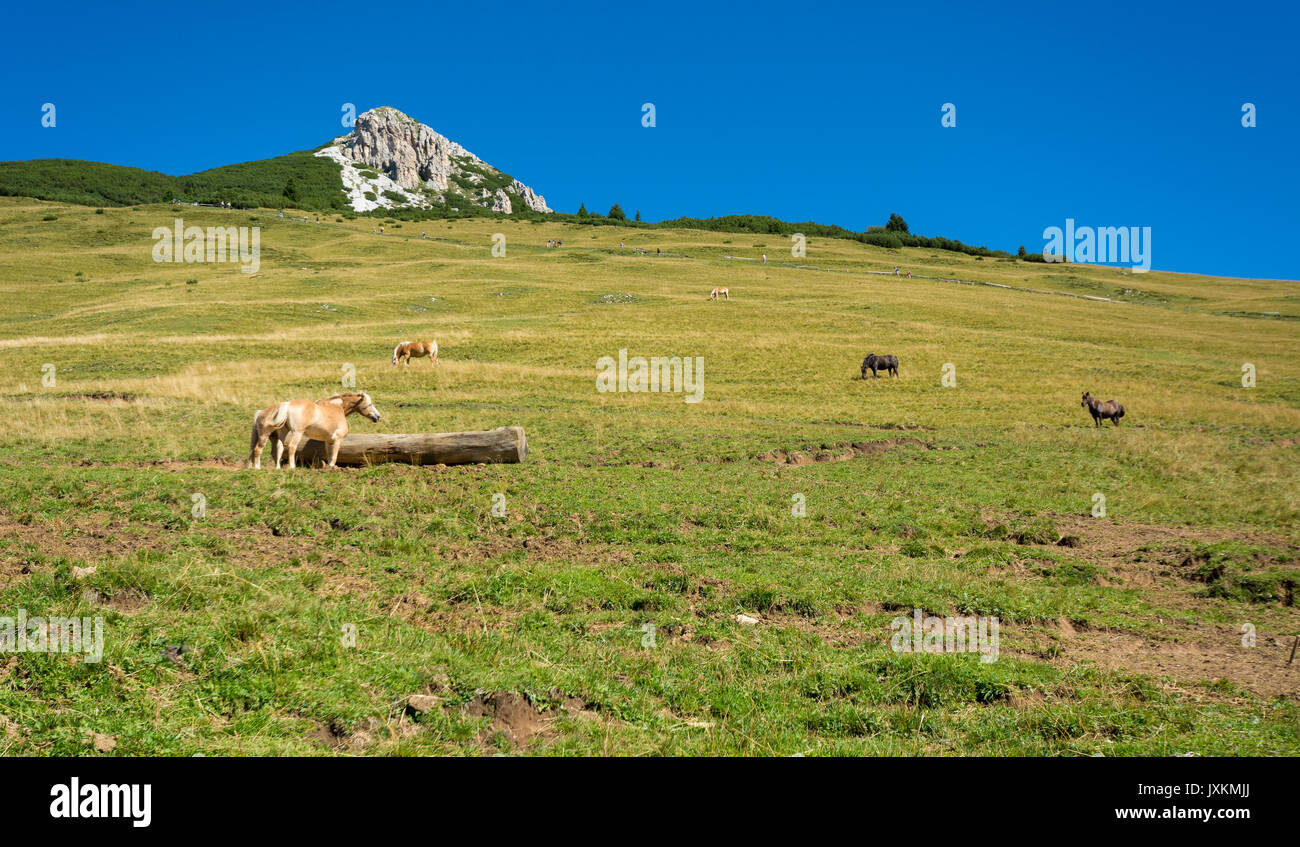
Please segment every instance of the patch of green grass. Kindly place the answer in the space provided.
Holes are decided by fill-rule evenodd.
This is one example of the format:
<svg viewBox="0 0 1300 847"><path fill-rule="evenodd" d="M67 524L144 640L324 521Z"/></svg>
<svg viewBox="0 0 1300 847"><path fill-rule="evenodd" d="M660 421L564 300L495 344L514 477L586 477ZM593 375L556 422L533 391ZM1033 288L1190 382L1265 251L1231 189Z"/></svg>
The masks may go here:
<svg viewBox="0 0 1300 847"><path fill-rule="evenodd" d="M719 232L483 218L431 221L405 236L390 211L309 225L259 213L263 250L256 280L228 264L153 263L150 233L176 216L170 204L116 211L0 198L0 346L9 376L0 468L0 609L104 619L104 661L29 653L0 659L0 754L90 754L87 731L114 736L117 755L541 753L545 754L1292 755L1300 750L1298 705L1238 669L1269 661L1300 622L1286 595L1295 570L1300 366L1287 322L1224 317L1216 311L1286 308L1286 285L1152 273L1141 279L1151 301L1110 304L996 288L865 276L903 263L916 271L1046 290L1084 283L1050 279L1060 268L977 260L959 252L810 238L808 262L826 273L728 260ZM520 424L531 450L522 465L244 471L251 414L274 400L337 393L347 364L382 412L381 423L351 418L354 432L448 432ZM893 653L891 619L913 612L1000 618L1000 657ZM1157 677L1108 669L1098 634L1160 644L1238 645L1242 620L1259 629L1259 651ZM703 402L675 393L597 392L596 361L625 349L632 355L703 358ZM518 746L463 709L493 691L522 696L546 727ZM1122 427L1095 430L1077 400L1085 388L1130 408ZM397 340L436 337L440 363L393 368L388 359ZM900 356L899 379L856 380L863 355L874 350ZM189 207L187 225L227 225L230 211ZM1070 267L1070 276L1123 286L1117 270ZM1259 363L1259 388L1241 389L1234 361ZM420 692L444 698L425 712L407 706ZM490 255L496 231L512 245L507 259ZM956 364L957 388L939 383L944 363ZM1096 492L1104 494L1109 517L1090 518ZM731 301L707 301L712 286L730 287ZM617 247L650 242L650 256Z"/></svg>

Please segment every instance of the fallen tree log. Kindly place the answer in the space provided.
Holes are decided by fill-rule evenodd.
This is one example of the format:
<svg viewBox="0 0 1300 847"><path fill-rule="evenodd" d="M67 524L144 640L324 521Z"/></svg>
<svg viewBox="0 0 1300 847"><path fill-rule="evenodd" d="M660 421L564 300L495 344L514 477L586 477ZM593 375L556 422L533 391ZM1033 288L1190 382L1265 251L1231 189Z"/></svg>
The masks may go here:
<svg viewBox="0 0 1300 847"><path fill-rule="evenodd" d="M528 455L524 429L517 425L484 431L423 434L375 434L351 433L342 441L336 463L341 466L361 466L394 462L421 465L453 465L479 463L519 463ZM324 442L311 439L299 447L295 461L301 465L323 464L328 460Z"/></svg>

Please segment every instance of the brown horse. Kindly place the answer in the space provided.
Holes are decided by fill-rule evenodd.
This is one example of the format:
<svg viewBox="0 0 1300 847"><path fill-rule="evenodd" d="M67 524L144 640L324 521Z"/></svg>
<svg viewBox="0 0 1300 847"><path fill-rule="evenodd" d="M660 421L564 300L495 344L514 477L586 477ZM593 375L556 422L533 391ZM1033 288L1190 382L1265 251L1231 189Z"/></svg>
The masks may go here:
<svg viewBox="0 0 1300 847"><path fill-rule="evenodd" d="M431 359L431 365L436 365L438 353L437 341L429 340L421 341L405 341L398 344L394 349L391 364L396 365L400 359L408 366L410 358L421 358L427 356Z"/></svg>
<svg viewBox="0 0 1300 847"><path fill-rule="evenodd" d="M861 371L862 378L865 379L868 369L872 372L873 376L878 379L878 370L886 370L893 377L898 377L898 360L896 356L892 355L879 356L873 353L868 355L863 361Z"/></svg>
<svg viewBox="0 0 1300 847"><path fill-rule="evenodd" d="M1088 409L1096 426L1100 427L1103 419L1111 419L1114 426L1118 426L1120 419L1126 414L1122 405L1114 401L1099 401L1088 392L1083 392L1081 406Z"/></svg>
<svg viewBox="0 0 1300 847"><path fill-rule="evenodd" d="M727 300L729 300L729 289L725 287L714 287L709 296L710 301L714 301L720 298Z"/></svg>
<svg viewBox="0 0 1300 847"><path fill-rule="evenodd" d="M290 470L296 467L295 455L304 437L325 442L329 467L335 467L340 444L350 431L345 416L356 413L364 415L376 423L382 418L367 393L337 394L319 402L301 399L274 404L258 412L254 417L249 462L255 468L260 468L261 449L269 437L276 438L276 468L280 467L283 453L287 450Z"/></svg>

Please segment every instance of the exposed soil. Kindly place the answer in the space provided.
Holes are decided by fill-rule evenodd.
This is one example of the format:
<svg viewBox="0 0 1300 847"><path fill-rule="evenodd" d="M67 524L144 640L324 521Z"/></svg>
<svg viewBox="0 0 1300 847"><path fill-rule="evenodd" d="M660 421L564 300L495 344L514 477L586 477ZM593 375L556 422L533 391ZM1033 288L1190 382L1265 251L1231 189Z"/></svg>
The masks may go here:
<svg viewBox="0 0 1300 847"><path fill-rule="evenodd" d="M944 449L912 437L899 437L892 439L869 442L840 442L795 450L778 449L756 455L756 459L770 461L783 466L799 466L828 461L844 461L865 456L873 455L900 449L922 449L927 450Z"/></svg>
<svg viewBox="0 0 1300 847"><path fill-rule="evenodd" d="M1067 664L1084 661L1170 680L1175 687L1206 697L1211 693L1200 684L1224 680L1263 697L1286 696L1300 700L1300 656L1288 666L1293 639L1300 626L1300 612L1280 602L1253 604L1243 610L1240 625L1198 621L1194 616L1223 607L1223 601L1196 595L1199 587L1189 579L1187 550L1218 541L1264 544L1297 552L1300 548L1286 538L1256 531L1209 528L1165 527L1086 517L1052 516L1063 537L1070 539L1069 554L1102 567L1112 581L1142 590L1155 606L1180 614L1180 619L1155 617L1152 636L1123 630L1091 628L1079 621L1060 620L1051 636L1059 652L1056 661ZM1242 624L1253 625L1255 647L1244 646Z"/></svg>
<svg viewBox="0 0 1300 847"><path fill-rule="evenodd" d="M598 716L582 698L564 695L554 692L558 700L558 707L544 711L540 710L522 694L505 691L478 693L461 707L462 714L474 718L490 718L491 722L478 736L479 743L486 747L491 745L495 737L503 734L515 747L523 747L536 736L550 737L560 714L583 718L593 718Z"/></svg>
<svg viewBox="0 0 1300 847"><path fill-rule="evenodd" d="M1079 516L1055 515L1053 520L1062 536L1056 545L1070 548L1070 554L1099 565L1113 582L1142 589L1169 587L1175 583L1197 581L1191 567L1196 561L1196 551L1206 544L1227 541L1234 541L1250 545L1265 545L1289 551L1293 561L1300 560L1300 545L1284 537L1254 530L1247 532L1230 529L1156 526ZM1259 565L1271 564L1266 560L1260 560Z"/></svg>
<svg viewBox="0 0 1300 847"><path fill-rule="evenodd" d="M323 545L313 540L277 535L271 527L263 526L234 529L207 526L182 533L159 526L130 522L105 515L91 514L55 524L0 514L0 536L20 542L0 551L0 587L50 565L38 562L40 557L59 558L96 565L110 559L122 558L140 551L166 552L174 547L173 537L183 534L198 533L220 537L227 545L219 556L225 561L238 566L251 568L280 567L294 559L305 562L298 569L315 571L323 575L325 595L353 594L370 584L361 576L347 573L338 554L354 549L347 546ZM39 556L25 551L32 548Z"/></svg>
<svg viewBox="0 0 1300 847"><path fill-rule="evenodd" d="M1049 661L1060 666L1070 666L1084 660L1105 668L1149 675L1163 680L1173 688L1199 698L1212 697L1215 693L1202 684L1223 680L1264 698L1283 697L1300 700L1300 657L1292 665L1287 664L1294 636L1256 632L1254 647L1244 646L1241 628L1228 625L1165 620L1159 628L1162 635L1150 637L1122 630L1090 628L1077 621L1062 620L1049 637L1060 653ZM1044 658L1046 654L1040 650L1036 658Z"/></svg>
<svg viewBox="0 0 1300 847"><path fill-rule="evenodd" d="M411 737L419 732L419 726L407 718L405 714L400 714L386 722L375 718L366 719L350 730L337 721L324 722L312 720L312 729L307 733L307 738L334 751L344 753L354 753L363 751L382 740L394 740Z"/></svg>

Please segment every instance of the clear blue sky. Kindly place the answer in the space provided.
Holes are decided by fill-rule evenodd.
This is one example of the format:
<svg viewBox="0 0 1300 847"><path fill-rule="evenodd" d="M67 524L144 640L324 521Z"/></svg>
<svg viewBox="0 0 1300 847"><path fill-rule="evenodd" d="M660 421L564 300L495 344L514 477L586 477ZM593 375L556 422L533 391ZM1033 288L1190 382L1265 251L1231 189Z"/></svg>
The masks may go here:
<svg viewBox="0 0 1300 847"><path fill-rule="evenodd" d="M1293 3L739 3L440 3L184 4L42 2L8 5L0 87L0 159L83 158L179 174L312 148L339 134L342 103L400 108L540 191L558 210L606 209L615 201L649 219L751 213L865 228L900 212L915 232L1007 249L1042 250L1045 226L1151 226L1154 269L1300 279L1294 236L1299 228L1300 14ZM641 104L656 104L657 127L641 127ZM57 127L39 125L44 102L57 105ZM941 128L941 105L957 106L957 127ZM1256 104L1258 126L1242 128L1241 107Z"/></svg>

